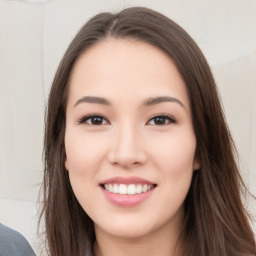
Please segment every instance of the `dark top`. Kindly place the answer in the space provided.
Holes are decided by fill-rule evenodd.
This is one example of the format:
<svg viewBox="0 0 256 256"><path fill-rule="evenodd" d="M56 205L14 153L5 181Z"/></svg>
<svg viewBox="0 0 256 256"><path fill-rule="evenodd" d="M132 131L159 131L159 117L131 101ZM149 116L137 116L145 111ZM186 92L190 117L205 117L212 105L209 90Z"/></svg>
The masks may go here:
<svg viewBox="0 0 256 256"><path fill-rule="evenodd" d="M27 240L18 232L12 229L7 227L0 223L0 256L35 256L35 254L33 250Z"/></svg>

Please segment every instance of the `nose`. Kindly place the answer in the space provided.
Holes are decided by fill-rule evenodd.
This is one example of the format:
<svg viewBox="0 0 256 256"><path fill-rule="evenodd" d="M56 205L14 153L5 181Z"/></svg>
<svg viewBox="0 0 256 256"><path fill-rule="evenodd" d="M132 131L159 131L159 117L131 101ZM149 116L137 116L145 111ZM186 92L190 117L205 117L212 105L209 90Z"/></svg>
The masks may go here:
<svg viewBox="0 0 256 256"><path fill-rule="evenodd" d="M111 142L112 145L109 151L108 158L109 162L114 165L119 166L126 169L130 169L145 164L147 160L145 149L143 142L142 137L137 130L132 128L127 125L124 127L119 129Z"/></svg>

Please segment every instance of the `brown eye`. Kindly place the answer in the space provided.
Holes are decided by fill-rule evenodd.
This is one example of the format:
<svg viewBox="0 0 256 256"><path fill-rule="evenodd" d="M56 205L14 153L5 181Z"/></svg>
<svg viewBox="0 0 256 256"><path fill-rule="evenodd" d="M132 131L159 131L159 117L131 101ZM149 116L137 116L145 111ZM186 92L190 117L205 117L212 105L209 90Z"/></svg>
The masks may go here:
<svg viewBox="0 0 256 256"><path fill-rule="evenodd" d="M91 116L86 116L82 118L79 122L80 124L83 123L87 124L88 125L105 125L110 123L102 116L98 115L89 115Z"/></svg>
<svg viewBox="0 0 256 256"><path fill-rule="evenodd" d="M157 116L156 116L150 119L148 123L150 125L157 125L159 126L168 124L177 122L172 118L169 116L163 115L159 115Z"/></svg>
<svg viewBox="0 0 256 256"><path fill-rule="evenodd" d="M103 124L104 120L102 117L99 117L95 116L97 117L92 117L88 120L86 121L89 121L90 124L95 125L99 125Z"/></svg>

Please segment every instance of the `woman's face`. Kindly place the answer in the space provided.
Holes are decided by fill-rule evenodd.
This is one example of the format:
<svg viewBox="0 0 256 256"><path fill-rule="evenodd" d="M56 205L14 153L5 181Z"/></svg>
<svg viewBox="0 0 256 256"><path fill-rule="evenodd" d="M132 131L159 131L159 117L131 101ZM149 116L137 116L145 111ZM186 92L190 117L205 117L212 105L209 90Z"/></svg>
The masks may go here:
<svg viewBox="0 0 256 256"><path fill-rule="evenodd" d="M137 238L157 232L167 233L174 229L179 229L183 216L183 204L191 183L193 171L200 167L195 157L196 141L192 125L190 105L184 82L172 60L162 51L146 43L128 39L116 39L110 38L97 44L81 55L76 63L71 76L67 107L65 140L66 158L65 166L69 173L70 181L74 192L79 202L85 211L95 223L96 235L102 233L118 237Z"/></svg>

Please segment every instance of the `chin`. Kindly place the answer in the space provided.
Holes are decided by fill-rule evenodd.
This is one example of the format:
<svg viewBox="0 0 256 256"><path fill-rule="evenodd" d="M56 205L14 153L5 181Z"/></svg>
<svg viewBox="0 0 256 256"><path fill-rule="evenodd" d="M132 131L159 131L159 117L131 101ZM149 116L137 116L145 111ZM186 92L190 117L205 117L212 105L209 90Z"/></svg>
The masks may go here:
<svg viewBox="0 0 256 256"><path fill-rule="evenodd" d="M121 220L123 221L117 221L113 219L113 220L108 223L110 224L104 225L104 224L99 226L95 225L95 229L97 234L97 229L101 230L105 233L112 236L121 238L126 239L133 239L145 236L150 233L151 233L151 229L148 225L144 225L141 222L139 226L138 224L139 222L138 218L135 222L131 221L127 221Z"/></svg>
<svg viewBox="0 0 256 256"><path fill-rule="evenodd" d="M126 239L131 240L141 238L145 236L149 233L147 230L133 229L135 228L129 227L123 228L123 229L119 227L119 228L115 230L111 230L110 234L113 236L123 239Z"/></svg>

